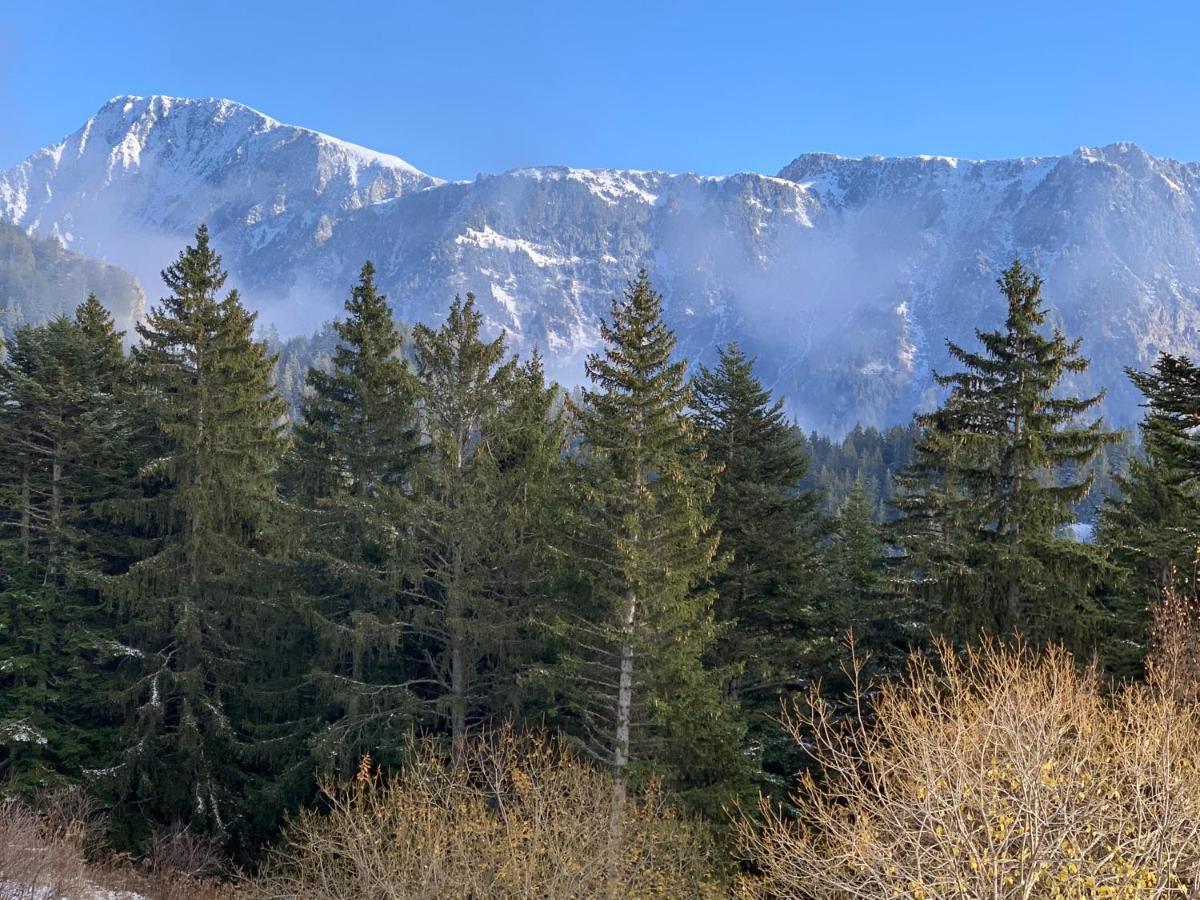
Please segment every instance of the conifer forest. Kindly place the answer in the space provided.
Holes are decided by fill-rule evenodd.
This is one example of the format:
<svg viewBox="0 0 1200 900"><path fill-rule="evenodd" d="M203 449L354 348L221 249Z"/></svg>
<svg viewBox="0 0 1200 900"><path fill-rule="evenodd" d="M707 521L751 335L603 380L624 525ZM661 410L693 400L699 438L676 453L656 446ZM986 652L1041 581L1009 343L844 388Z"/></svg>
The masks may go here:
<svg viewBox="0 0 1200 900"><path fill-rule="evenodd" d="M71 310L16 326L5 339L0 374L0 842L16 848L16 817L28 813L40 849L75 835L88 866L119 860L141 872L184 856L170 896L341 897L1186 897L1200 892L1200 630L1196 577L1200 527L1200 363L1169 354L1126 376L1144 400L1136 433L1109 428L1085 379L1089 348L1048 321L1041 276L1019 260L995 275L999 327L948 347L952 366L936 374L937 399L905 426L855 429L840 439L799 431L739 345L722 345L715 365L690 367L663 318L663 299L644 271L612 303L581 389L553 384L536 353L520 358L487 327L472 295L449 297L438 325L400 326L366 261L320 358L287 376L201 225L127 335L93 293Z"/></svg>

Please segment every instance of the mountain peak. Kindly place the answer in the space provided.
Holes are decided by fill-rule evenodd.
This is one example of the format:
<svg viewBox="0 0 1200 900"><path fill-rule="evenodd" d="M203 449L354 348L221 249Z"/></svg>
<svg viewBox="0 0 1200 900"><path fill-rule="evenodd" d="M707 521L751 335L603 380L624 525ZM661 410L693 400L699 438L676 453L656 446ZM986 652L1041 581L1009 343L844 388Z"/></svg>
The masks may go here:
<svg viewBox="0 0 1200 900"><path fill-rule="evenodd" d="M1094 161L1127 164L1133 162L1140 166L1149 164L1154 160L1148 153L1135 142L1127 141L1116 141L1108 144L1096 147L1081 146L1076 148L1072 155L1086 161Z"/></svg>
<svg viewBox="0 0 1200 900"><path fill-rule="evenodd" d="M294 333L335 315L364 258L376 263L378 282L406 322L436 322L454 294L474 293L488 330L508 333L515 349L541 348L553 375L571 384L600 338L597 324L632 275L644 266L662 291L684 355L706 365L716 344L736 339L757 356L763 373L803 425L836 432L858 421L881 425L904 418L936 391L930 373L947 363L942 339L963 340L1004 313L993 282L1002 267L1019 256L1047 278L1047 296L1067 332L1084 337L1095 364L1085 389L1109 388L1113 412L1137 408L1123 367L1144 368L1162 350L1195 356L1200 328L1200 246L1194 211L1200 204L1200 166L1152 158L1128 141L1052 156L983 161L934 156L846 158L833 153L803 153L773 178L751 174L716 177L544 165L446 185L399 160L315 131L285 124L230 99L123 95L112 98L74 134L0 175L0 217L127 268L154 294L159 272L204 221L238 286L265 322Z"/></svg>
<svg viewBox="0 0 1200 900"><path fill-rule="evenodd" d="M162 94L142 95L127 94L113 97L103 104L93 118L115 115L135 118L146 115L165 116L190 112L217 118L227 117L232 113L242 114L249 119L255 119L273 126L282 124L273 118L247 105L232 100L214 97L204 98L188 98Z"/></svg>
<svg viewBox="0 0 1200 900"><path fill-rule="evenodd" d="M893 168L927 170L932 171L957 168L962 160L955 157L923 154L919 155L888 157L877 155L858 157L849 157L827 152L809 152L798 156L780 170L777 177L792 181L806 181L831 172L852 170L867 167L873 169L881 165Z"/></svg>
<svg viewBox="0 0 1200 900"><path fill-rule="evenodd" d="M235 129L247 134L278 129L306 136L324 149L368 164L372 163L395 169L434 182L441 181L425 174L400 157L361 146L306 127L287 124L243 103L223 98L187 98L161 94L145 96L127 94L113 97L103 105L83 128L87 129L97 122L114 120L132 127L136 122L144 129L169 120L186 120L186 128L193 131L212 128Z"/></svg>
<svg viewBox="0 0 1200 900"><path fill-rule="evenodd" d="M347 211L391 200L442 183L402 160L309 129L287 125L243 104L220 98L191 99L162 95L130 95L112 97L76 131L0 175L0 217L33 231L56 236L73 250L111 258L114 233L133 243L147 228L176 240L189 238L198 222L206 221L215 235L236 233L245 253L289 235L300 242L325 239L337 218ZM138 277L154 279L155 270L134 270Z"/></svg>

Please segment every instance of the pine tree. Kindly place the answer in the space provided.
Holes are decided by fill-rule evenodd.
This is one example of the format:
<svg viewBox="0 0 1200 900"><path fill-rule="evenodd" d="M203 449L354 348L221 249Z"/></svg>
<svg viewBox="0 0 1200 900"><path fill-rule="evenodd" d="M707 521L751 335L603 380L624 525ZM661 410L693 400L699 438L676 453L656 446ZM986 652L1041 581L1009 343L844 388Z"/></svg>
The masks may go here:
<svg viewBox="0 0 1200 900"><path fill-rule="evenodd" d="M347 316L333 325L338 340L330 372L309 369L308 389L286 466L285 489L299 507L304 580L321 647L313 677L325 704L326 727L313 746L320 764L346 771L370 751L386 762L419 716L419 701L410 682L417 674L405 663L402 644L406 631L403 573L408 549L395 517L420 456L416 400L417 382L400 355L401 337L385 297L377 292L372 263L366 262L345 306Z"/></svg>
<svg viewBox="0 0 1200 900"><path fill-rule="evenodd" d="M826 524L817 507L817 494L799 489L809 464L797 433L785 421L781 401L775 401L753 374L753 364L735 344L720 349L717 368L702 367L693 385L695 419L705 457L717 470L709 512L721 536L721 551L728 561L712 580L716 592L715 617L722 630L709 651L710 662L737 661L742 669L726 688L730 697L738 702L747 721L751 743L763 754L762 765L784 779L794 774L791 745L777 723L782 698L819 676L817 660L828 656L840 626L828 620L831 610L821 608L822 549Z"/></svg>
<svg viewBox="0 0 1200 900"><path fill-rule="evenodd" d="M617 774L614 812L623 807L626 778L658 769L668 776L675 787L686 791L709 790L739 777L744 765L739 754L744 727L723 689L733 674L727 667L707 669L703 662L717 636L711 589L718 539L707 512L713 486L685 409L689 402L684 363L671 361L676 339L662 320L662 301L643 271L612 306L611 319L600 327L607 347L586 362L593 389L584 391L580 415L584 452L575 536L577 557L586 571L586 596L561 613L570 642L560 665L570 699L563 721L582 738L584 746Z"/></svg>
<svg viewBox="0 0 1200 900"><path fill-rule="evenodd" d="M1130 458L1128 472L1115 478L1119 493L1108 498L1101 509L1098 538L1126 574L1121 584L1106 592L1105 605L1111 638L1106 643L1104 658L1115 675L1137 676L1146 646L1149 611L1165 589L1174 588L1191 597L1197 591L1197 569L1200 559L1200 443L1195 432L1200 423L1200 368L1184 357L1163 354L1150 372L1127 372L1146 399L1147 411L1141 424L1142 455Z"/></svg>
<svg viewBox="0 0 1200 900"><path fill-rule="evenodd" d="M0 478L0 507L5 514L0 533L0 605L4 609L0 640L0 771L13 782L42 783L48 780L80 779L85 767L103 768L114 750L114 717L102 700L118 688L127 650L115 641L115 615L94 589L96 577L116 565L123 546L102 514L102 506L123 490L129 446L128 419L119 403L126 363L111 319L93 295L69 318L59 317L42 326L18 329L8 361L0 368L0 450L6 458Z"/></svg>
<svg viewBox="0 0 1200 900"><path fill-rule="evenodd" d="M1056 329L1049 338L1041 332L1046 319L1041 278L1016 262L997 280L1009 308L1004 329L976 333L983 350L974 353L948 341L949 351L963 371L935 377L938 384L951 390L941 409L917 419L925 429L916 451L916 461L899 480L897 539L906 552L910 584L928 592L945 613L944 626L953 634L968 639L984 629L1004 634L1020 632L1032 640L1065 640L1079 647L1095 636L1099 618L1089 593L1109 572L1102 550L1064 537L1060 531L1074 520L1074 505L1090 491L1090 477L1063 478L1064 469L1082 467L1117 436L1097 421L1080 425L1080 418L1099 403L1103 396L1065 397L1060 389L1063 376L1085 372L1088 362L1079 355L1080 341L1069 341Z"/></svg>
<svg viewBox="0 0 1200 900"><path fill-rule="evenodd" d="M160 429L159 455L147 466L145 496L126 508L130 522L155 537L154 552L111 583L111 591L130 609L129 643L140 652L145 668L132 693L125 759L117 777L129 823L184 821L197 828L253 842L253 830L278 815L280 801L271 792L294 742L288 740L295 704L286 687L302 664L282 625L289 619L284 590L284 568L272 555L277 465L284 447L279 424L285 406L271 388L272 357L251 337L255 317L244 309L235 290L219 296L227 277L202 225L195 240L162 275L169 293L139 326L134 361L146 405Z"/></svg>

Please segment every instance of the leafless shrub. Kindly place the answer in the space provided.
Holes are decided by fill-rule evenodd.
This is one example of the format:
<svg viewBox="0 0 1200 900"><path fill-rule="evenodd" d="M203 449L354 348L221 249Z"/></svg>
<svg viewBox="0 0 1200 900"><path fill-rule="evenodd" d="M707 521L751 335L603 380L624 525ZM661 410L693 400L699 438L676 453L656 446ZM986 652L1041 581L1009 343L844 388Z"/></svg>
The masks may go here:
<svg viewBox="0 0 1200 900"><path fill-rule="evenodd" d="M45 826L55 833L79 833L85 859L90 859L104 852L108 821L92 794L77 785L64 785L36 792L29 802Z"/></svg>
<svg viewBox="0 0 1200 900"><path fill-rule="evenodd" d="M610 829L611 780L607 775L575 759L552 740L505 731L472 742L460 764L453 764L434 742L416 746L412 762L392 778L385 778L365 760L352 785L326 789L329 813L304 812L290 823L283 843L270 860L267 875L247 886L249 896L264 898L431 898L700 897L716 895L708 844L694 827L674 815L656 789L630 801L620 825Z"/></svg>
<svg viewBox="0 0 1200 900"><path fill-rule="evenodd" d="M144 867L150 874L158 876L177 874L193 878L201 878L220 874L224 867L224 859L220 842L211 836L199 834L181 822L154 831L149 841L143 862Z"/></svg>
<svg viewBox="0 0 1200 900"><path fill-rule="evenodd" d="M1168 587L1154 608L1151 629L1151 653L1147 661L1147 674L1149 682L1158 690L1172 694L1181 703L1194 702L1200 697L1200 601L1195 598Z"/></svg>
<svg viewBox="0 0 1200 900"><path fill-rule="evenodd" d="M83 846L83 828L76 823L52 823L21 801L0 801L0 900L39 900L46 897L73 897L86 886Z"/></svg>
<svg viewBox="0 0 1200 900"><path fill-rule="evenodd" d="M757 820L744 816L738 825L740 849L756 874L740 877L735 890L740 897L887 898L1184 897L1200 892L1200 721L1192 685L1175 681L1195 676L1195 605L1165 605L1157 626L1158 640L1148 682L1104 693L1094 673L1080 673L1071 655L1058 648L1036 653L1023 646L989 645L961 657L943 644L934 662L914 658L904 679L879 687L868 723L863 715L839 725L817 692L786 714L786 729L815 756L823 777L803 776L793 799L795 821L764 800Z"/></svg>
<svg viewBox="0 0 1200 900"><path fill-rule="evenodd" d="M148 857L138 862L127 856L103 852L104 819L87 793L74 788L59 788L36 795L29 804L14 800L0 802L0 900L51 900L127 894L154 900L223 900L236 896L233 885L208 876L220 869L223 860L215 844L180 827L166 829L154 836Z"/></svg>

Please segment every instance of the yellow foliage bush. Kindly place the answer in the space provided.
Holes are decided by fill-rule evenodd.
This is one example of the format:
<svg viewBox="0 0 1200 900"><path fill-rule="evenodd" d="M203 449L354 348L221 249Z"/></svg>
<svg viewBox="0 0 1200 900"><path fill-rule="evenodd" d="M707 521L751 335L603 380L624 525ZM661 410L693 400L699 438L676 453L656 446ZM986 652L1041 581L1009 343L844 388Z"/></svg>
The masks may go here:
<svg viewBox="0 0 1200 900"><path fill-rule="evenodd" d="M265 875L247 885L248 896L264 898L584 898L717 897L710 846L703 832L673 814L656 788L630 798L614 828L610 823L612 783L610 776L578 760L551 739L505 731L470 742L463 759L452 762L439 746L429 741L415 746L411 762L392 777L384 777L365 760L353 784L325 790L328 812L305 811L289 823L282 845L271 855Z"/></svg>
<svg viewBox="0 0 1200 900"><path fill-rule="evenodd" d="M815 693L784 716L789 733L812 753L823 775L802 777L789 815L763 800L758 818L744 816L737 825L740 849L754 874L740 877L734 891L743 898L1141 898L1200 896L1200 714L1196 702L1194 653L1183 638L1194 632L1194 607L1168 597L1156 631L1160 646L1146 682L1105 692L1094 672L1082 672L1062 648L1035 653L1023 646L988 645L961 657L942 645L932 662L914 658L904 679L880 687L871 704L848 723L835 721L832 708Z"/></svg>

